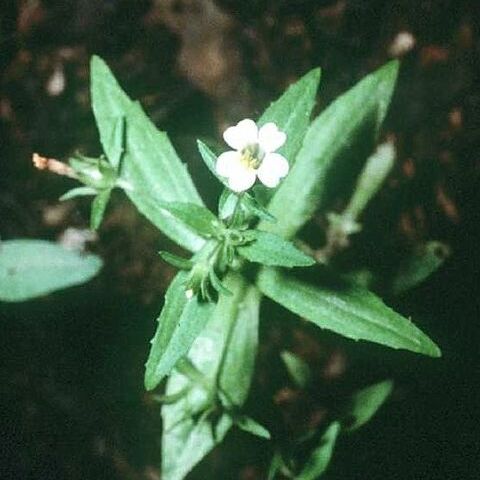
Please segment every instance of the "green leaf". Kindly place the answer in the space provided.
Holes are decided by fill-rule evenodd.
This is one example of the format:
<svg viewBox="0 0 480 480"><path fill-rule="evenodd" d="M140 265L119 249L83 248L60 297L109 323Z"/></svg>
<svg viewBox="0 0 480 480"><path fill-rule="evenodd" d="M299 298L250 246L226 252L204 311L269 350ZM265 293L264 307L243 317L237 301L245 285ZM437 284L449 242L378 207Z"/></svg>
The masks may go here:
<svg viewBox="0 0 480 480"><path fill-rule="evenodd" d="M389 397L393 389L393 381L384 381L370 386L359 391L354 394L349 403L346 410L346 417L348 424L343 428L347 431L353 431L359 428L368 422L376 413Z"/></svg>
<svg viewBox="0 0 480 480"><path fill-rule="evenodd" d="M160 251L159 253L163 260L173 266L182 270L190 270L194 266L194 262L166 251Z"/></svg>
<svg viewBox="0 0 480 480"><path fill-rule="evenodd" d="M60 201L64 201L72 199L79 196L90 196L95 195L97 194L97 190L91 187L83 186L81 187L77 187L70 190L63 194L59 199Z"/></svg>
<svg viewBox="0 0 480 480"><path fill-rule="evenodd" d="M262 204L257 201L255 197L247 193L242 194L242 205L247 211L247 212L252 214L256 216L260 219L272 223L276 223L276 218L272 215L269 212Z"/></svg>
<svg viewBox="0 0 480 480"><path fill-rule="evenodd" d="M91 230L97 230L99 227L103 219L106 207L110 198L111 190L105 190L100 192L99 192L92 202L91 210L90 225Z"/></svg>
<svg viewBox="0 0 480 480"><path fill-rule="evenodd" d="M246 432L264 439L270 439L271 435L267 429L253 419L246 415L242 415L234 418L234 423L237 427Z"/></svg>
<svg viewBox="0 0 480 480"><path fill-rule="evenodd" d="M286 350L281 352L281 357L287 369L290 376L298 387L305 388L309 384L311 376L311 372L310 368L306 362L300 357Z"/></svg>
<svg viewBox="0 0 480 480"><path fill-rule="evenodd" d="M106 64L98 56L93 56L91 62L91 93L93 110L100 134L100 139L106 155L113 165L120 163L120 179L126 193L142 214L174 241L193 252L199 250L204 243L204 239L162 209L156 208L157 202L185 202L203 205L185 166L179 158L165 132L158 131L154 125L148 118L138 103L131 101L121 88ZM123 135L124 145L117 145ZM122 161L118 160L124 149ZM124 127L118 126L125 122Z"/></svg>
<svg viewBox="0 0 480 480"><path fill-rule="evenodd" d="M410 321L390 309L377 296L365 289L348 283L331 274L325 269L318 269L318 285L311 284L279 270L263 268L258 275L257 284L265 295L298 315L312 322L318 326L355 340L366 340L398 349L404 349L438 358L441 354L438 347Z"/></svg>
<svg viewBox="0 0 480 480"><path fill-rule="evenodd" d="M238 195L226 188L222 192L219 198L218 205L218 212L220 219L224 220L232 216L238 201Z"/></svg>
<svg viewBox="0 0 480 480"><path fill-rule="evenodd" d="M339 422L333 422L328 428L321 438L318 446L314 449L301 472L296 478L296 480L316 480L324 473L328 466L332 457L334 447L340 430L340 426Z"/></svg>
<svg viewBox="0 0 480 480"><path fill-rule="evenodd" d="M288 160L291 168L294 164L296 157L308 128L310 121L310 117L314 106L321 75L320 67L310 71L299 80L291 85L279 98L268 107L258 121L258 125L261 126L269 122L274 122L280 130L286 133L287 139L285 143L277 152L281 154ZM272 196L274 191L259 185L256 189L262 202L266 203Z"/></svg>
<svg viewBox="0 0 480 480"><path fill-rule="evenodd" d="M401 294L420 284L441 267L450 254L450 250L448 246L438 241L430 241L416 250L401 266L394 279L392 285L392 289L395 294Z"/></svg>
<svg viewBox="0 0 480 480"><path fill-rule="evenodd" d="M289 479L294 478L294 475L291 468L292 467L291 463L291 459L289 459L289 465L287 465L286 461L283 457L282 453L277 450L274 454L271 461L268 471L267 476L267 480L274 480L277 476L278 473Z"/></svg>
<svg viewBox="0 0 480 480"><path fill-rule="evenodd" d="M388 141L379 145L371 156L367 160L362 172L359 177L355 190L349 203L343 214L343 215L355 220L359 217L369 202L376 194L383 184L394 165L396 154L395 146L392 141Z"/></svg>
<svg viewBox="0 0 480 480"><path fill-rule="evenodd" d="M287 136L287 142L277 151L287 158L291 166L293 165L296 155L300 148L310 122L310 116L314 106L321 75L321 68L315 68L289 87L280 97L268 107L257 122L261 126L269 122L274 122L281 131L285 132Z"/></svg>
<svg viewBox="0 0 480 480"><path fill-rule="evenodd" d="M269 205L269 211L278 219L275 225L260 225L270 231L288 238L292 237L311 217L316 210L323 207L325 185L331 178L331 172L334 172L336 159L348 148L352 146L362 130L370 123L374 123L374 130L378 130L386 113L396 80L398 69L398 61L392 61L366 77L346 93L333 102L329 107L312 122L306 134L295 164L274 195Z"/></svg>
<svg viewBox="0 0 480 480"><path fill-rule="evenodd" d="M230 273L225 280L226 287L235 295L231 296L220 296L215 313L205 328L196 339L189 353L189 359L212 386L218 385L231 402L234 409L238 409L245 402L251 382L258 342L258 319L260 295L255 287L247 285L243 279L237 274ZM189 387L189 393L177 402L170 405L163 405L162 412L164 428L162 446L162 480L182 480L203 457L221 442L232 425L232 420L229 414L218 410L212 410L210 416L206 413L212 406L211 392L200 384L193 384L191 380L175 370L167 382L167 396Z"/></svg>
<svg viewBox="0 0 480 480"><path fill-rule="evenodd" d="M206 208L197 204L177 202L162 202L158 204L159 208L165 210L175 218L203 237L209 238L218 234L221 228L220 222L218 221L217 217Z"/></svg>
<svg viewBox="0 0 480 480"><path fill-rule="evenodd" d="M311 266L316 262L313 258L308 256L298 249L290 242L274 234L257 230L253 230L249 232L255 240L251 243L238 247L238 253L249 261L263 264L269 266L293 267L306 266Z"/></svg>
<svg viewBox="0 0 480 480"><path fill-rule="evenodd" d="M185 283L188 273L179 271L166 293L164 306L158 319L158 326L154 337L151 342L150 354L146 363L145 386L148 391L155 388L165 376L169 374L179 360L186 355L195 339L204 327L215 309L215 305L207 302L199 302L197 295L188 300L185 293Z"/></svg>
<svg viewBox="0 0 480 480"><path fill-rule="evenodd" d="M19 239L0 242L0 300L8 302L18 302L41 296L57 290L80 284L89 280L98 273L102 265L102 261L98 256L65 249L61 244L40 240Z"/></svg>

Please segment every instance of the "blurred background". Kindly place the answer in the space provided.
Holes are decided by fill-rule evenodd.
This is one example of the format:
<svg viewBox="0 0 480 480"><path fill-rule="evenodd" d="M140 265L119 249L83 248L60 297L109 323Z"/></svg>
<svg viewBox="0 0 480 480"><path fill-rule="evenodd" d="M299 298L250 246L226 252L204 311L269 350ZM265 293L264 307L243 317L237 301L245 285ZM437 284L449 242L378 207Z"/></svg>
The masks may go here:
<svg viewBox="0 0 480 480"><path fill-rule="evenodd" d="M365 75L392 58L401 58L400 77L383 132L395 139L398 155L393 173L363 217L364 229L340 263L350 261L385 273L395 260L429 239L443 241L453 252L444 265L427 282L399 298L386 298L387 302L415 322L442 347L443 358L435 360L322 334L272 306L262 326L258 367L247 409L272 430L279 441L314 421L321 428L339 403L355 389L386 377L397 382L393 396L368 427L340 440L326 479L477 479L480 465L479 306L478 262L480 145L480 3L476 0L317 0L63 0L0 0L0 235L2 240L23 237L85 243L106 260L102 274L88 284L22 304L0 304L0 380L0 479L159 480L160 405L143 388L143 367L165 289L174 272L157 257L158 250L176 248L140 216L122 195L115 195L97 237L88 232L89 200L59 203L57 198L72 185L65 179L34 170L31 163L32 152L64 160L76 150L92 156L102 153L89 102L89 58L95 52L106 60L129 95L139 99L159 129L167 130L209 206L213 208L219 191L196 152L195 137L219 140L224 127L246 117L254 118L291 83L316 65L323 68L317 111ZM272 452L271 446L244 433L232 432L223 446L212 453L191 475L192 479L264 480ZM287 347L314 366L315 391L302 392L291 387L278 354ZM326 212L320 212L302 236L314 247L322 246ZM340 208L346 201L341 188L331 207Z"/></svg>

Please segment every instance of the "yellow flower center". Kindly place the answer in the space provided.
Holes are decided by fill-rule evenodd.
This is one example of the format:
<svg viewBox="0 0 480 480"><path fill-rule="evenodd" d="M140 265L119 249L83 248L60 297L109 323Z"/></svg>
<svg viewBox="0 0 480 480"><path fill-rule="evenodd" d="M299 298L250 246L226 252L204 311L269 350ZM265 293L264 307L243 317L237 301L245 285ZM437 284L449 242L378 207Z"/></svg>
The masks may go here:
<svg viewBox="0 0 480 480"><path fill-rule="evenodd" d="M241 152L241 156L240 161L243 166L247 169L251 169L256 170L261 165L264 155L260 148L258 144L253 144L255 145L250 145L244 148Z"/></svg>

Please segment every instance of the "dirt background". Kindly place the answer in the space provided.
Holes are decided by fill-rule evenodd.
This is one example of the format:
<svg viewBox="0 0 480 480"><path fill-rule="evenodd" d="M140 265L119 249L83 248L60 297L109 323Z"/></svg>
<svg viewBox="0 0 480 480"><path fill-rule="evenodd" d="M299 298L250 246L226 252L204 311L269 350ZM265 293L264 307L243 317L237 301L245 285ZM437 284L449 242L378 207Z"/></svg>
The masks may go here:
<svg viewBox="0 0 480 480"><path fill-rule="evenodd" d="M158 127L169 132L209 205L213 206L218 192L195 150L195 137L218 140L224 127L247 116L255 118L287 85L318 64L323 70L318 111L363 76L394 56L402 59L400 77L384 131L394 136L399 154L393 175L364 216L364 230L343 259L387 273L400 257L428 239L443 240L452 250L451 258L428 282L400 298L386 300L399 311L410 316L443 348L443 359L433 360L322 334L270 306L270 320L262 323L258 367L247 409L272 430L279 444L312 423L322 429L342 401L356 388L384 378L396 379L396 390L388 404L364 430L340 440L326 479L477 479L479 466L479 288L478 277L480 102L479 1L282 0L276 1L114 0L0 1L0 234L2 239L23 237L72 240L70 226L85 234L90 206L82 200L59 204L57 198L71 185L65 180L32 169L32 151L65 160L75 149L91 155L101 153L89 102L88 61L94 52L105 58L130 96L139 98ZM103 256L106 265L101 275L87 285L22 304L0 304L0 419L1 425L0 478L5 479L159 479L159 405L142 389L143 366L165 289L173 272L156 257L158 249L174 247L141 218L121 195L115 195L98 236L88 246ZM262 480L272 452L270 445L235 431L192 475L192 479ZM315 388L308 392L297 391L289 382L277 354L288 347L309 361L315 372ZM313 246L321 246L325 212L321 212L303 235ZM341 189L331 205L335 209L346 201Z"/></svg>

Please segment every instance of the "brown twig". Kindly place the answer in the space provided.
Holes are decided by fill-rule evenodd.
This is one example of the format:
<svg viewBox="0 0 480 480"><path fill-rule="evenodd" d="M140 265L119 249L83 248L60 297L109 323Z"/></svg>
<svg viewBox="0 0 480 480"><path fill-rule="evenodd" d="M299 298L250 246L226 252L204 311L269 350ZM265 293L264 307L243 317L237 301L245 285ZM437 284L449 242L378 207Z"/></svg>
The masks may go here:
<svg viewBox="0 0 480 480"><path fill-rule="evenodd" d="M68 165L55 159L51 158L43 157L37 153L33 153L32 160L33 164L37 169L42 170L47 170L53 173L75 179L78 179L78 177L73 169Z"/></svg>

